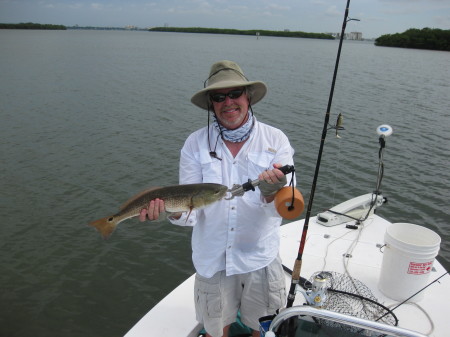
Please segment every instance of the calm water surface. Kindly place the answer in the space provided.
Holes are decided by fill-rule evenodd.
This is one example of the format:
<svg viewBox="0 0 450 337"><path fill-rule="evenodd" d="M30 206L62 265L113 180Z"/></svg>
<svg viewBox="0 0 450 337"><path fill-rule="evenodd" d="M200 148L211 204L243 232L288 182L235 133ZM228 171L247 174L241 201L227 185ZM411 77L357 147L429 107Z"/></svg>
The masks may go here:
<svg viewBox="0 0 450 337"><path fill-rule="evenodd" d="M0 186L2 224L0 230L0 336L121 336L158 301L193 272L190 255L190 229L177 227L165 222L143 224L133 220L123 223L108 241L103 241L94 229L87 226L88 221L114 213L121 203L144 187L177 184L179 150L190 132L207 124L206 114L189 103L191 95L202 87L212 63L221 59L235 60L242 66L248 78L266 81L270 94L253 109L259 119L284 130L296 151L295 159L300 189L308 201L338 45L337 41L298 39L164 33L97 31L4 31L0 32L0 134L1 167ZM450 133L449 101L450 53L377 47L370 43L345 41L332 110L332 123L340 112L344 114L345 130L339 140L330 132L327 139L313 210L314 214L352 197L374 190L378 165L378 138L375 132L377 125L388 123L395 129L387 143L382 191L389 200L378 213L393 222L411 222L434 229L443 238L439 259L450 269L449 183Z"/></svg>

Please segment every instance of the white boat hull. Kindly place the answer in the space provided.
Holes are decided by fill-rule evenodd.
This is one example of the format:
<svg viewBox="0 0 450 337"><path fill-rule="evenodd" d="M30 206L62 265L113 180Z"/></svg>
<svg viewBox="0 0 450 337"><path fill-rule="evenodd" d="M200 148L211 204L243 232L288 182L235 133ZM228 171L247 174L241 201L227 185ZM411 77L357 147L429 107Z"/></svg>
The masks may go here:
<svg viewBox="0 0 450 337"><path fill-rule="evenodd" d="M347 270L350 276L362 282L368 287L381 304L391 308L399 303L387 297L378 289L378 284L383 254L380 248L384 243L384 235L390 223L377 215L372 215L365 222L361 230L350 229L346 228L346 223L336 226L328 227L317 224L315 217L310 219L306 245L302 260L301 276L307 279L314 273L322 270L346 273L344 263L347 263ZM157 336L198 336L201 326L196 322L193 295L194 274L168 295L145 315L125 336L130 337ZM448 274L426 289L423 299L414 304L405 304L393 311L399 320L398 326L410 330L434 337L444 337L448 336L450 305L448 301L450 297L450 277ZM304 220L292 222L281 227L281 243L280 254L283 264L291 269L297 256ZM430 282L447 272L436 259L430 278ZM302 305L305 301L302 295L298 293L294 305ZM286 286L288 290L291 282L290 276L286 274Z"/></svg>

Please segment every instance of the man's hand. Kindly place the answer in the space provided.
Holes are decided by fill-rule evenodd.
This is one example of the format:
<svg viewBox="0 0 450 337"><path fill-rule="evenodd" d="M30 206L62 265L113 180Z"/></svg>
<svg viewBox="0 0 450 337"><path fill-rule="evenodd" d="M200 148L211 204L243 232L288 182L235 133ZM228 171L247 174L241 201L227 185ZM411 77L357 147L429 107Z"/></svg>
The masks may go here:
<svg viewBox="0 0 450 337"><path fill-rule="evenodd" d="M160 220L166 217L165 205L163 200L158 198L151 201L150 202L147 208L142 209L139 216L139 220L142 222L146 221L147 219L152 221L156 220ZM182 213L169 213L169 218L173 220L177 220L181 217Z"/></svg>
<svg viewBox="0 0 450 337"><path fill-rule="evenodd" d="M139 216L139 220L142 222L146 221L147 219L152 221L154 220L158 220L160 216L161 213L165 213L165 208L164 201L160 199L156 198L158 199L151 200L147 208L142 209Z"/></svg>
<svg viewBox="0 0 450 337"><path fill-rule="evenodd" d="M265 198L268 203L274 200L274 197L278 190L285 186L287 181L285 175L279 169L283 165L278 163L273 165L274 169L265 171L261 173L258 177L260 183L259 188L262 194Z"/></svg>

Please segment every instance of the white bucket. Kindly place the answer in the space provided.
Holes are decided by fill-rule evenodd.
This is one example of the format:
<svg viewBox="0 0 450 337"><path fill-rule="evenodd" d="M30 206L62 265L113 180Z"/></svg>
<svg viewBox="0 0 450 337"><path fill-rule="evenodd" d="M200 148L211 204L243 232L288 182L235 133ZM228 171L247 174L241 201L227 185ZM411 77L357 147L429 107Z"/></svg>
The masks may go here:
<svg viewBox="0 0 450 337"><path fill-rule="evenodd" d="M433 231L424 227L407 223L395 223L388 227L385 236L385 245L378 288L389 298L400 301L405 300L427 285L434 260L438 253L441 240L440 236ZM409 300L413 302L419 301L423 298L424 290Z"/></svg>

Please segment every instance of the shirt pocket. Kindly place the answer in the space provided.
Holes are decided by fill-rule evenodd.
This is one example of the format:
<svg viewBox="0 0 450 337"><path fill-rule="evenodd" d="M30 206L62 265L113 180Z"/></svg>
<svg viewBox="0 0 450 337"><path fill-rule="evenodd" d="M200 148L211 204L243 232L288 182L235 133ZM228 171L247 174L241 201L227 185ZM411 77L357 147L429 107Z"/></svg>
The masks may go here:
<svg viewBox="0 0 450 337"><path fill-rule="evenodd" d="M248 152L248 172L252 177L252 175L257 176L253 179L256 179L259 174L265 170L274 168L272 167L275 156L275 153L265 151L261 152Z"/></svg>
<svg viewBox="0 0 450 337"><path fill-rule="evenodd" d="M199 154L199 160L201 165L202 177L202 183L213 183L222 184L222 170L221 161L215 158L212 158L207 151L201 151Z"/></svg>
<svg viewBox="0 0 450 337"><path fill-rule="evenodd" d="M275 157L275 153L263 152L250 152L247 157L248 159L248 166L247 170L249 175L242 177L242 181L253 180L257 179L260 173L262 173L264 170L273 168L273 162ZM260 205L262 202L261 195L258 187L254 192L250 191L244 194L243 199L251 203Z"/></svg>

